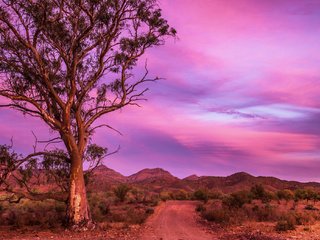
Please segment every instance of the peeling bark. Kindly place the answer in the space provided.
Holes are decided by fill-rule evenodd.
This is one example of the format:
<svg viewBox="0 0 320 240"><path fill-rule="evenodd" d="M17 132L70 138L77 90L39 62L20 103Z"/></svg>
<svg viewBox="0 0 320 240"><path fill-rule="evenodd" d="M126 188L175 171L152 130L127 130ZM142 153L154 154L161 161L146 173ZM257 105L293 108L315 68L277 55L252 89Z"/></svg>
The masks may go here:
<svg viewBox="0 0 320 240"><path fill-rule="evenodd" d="M76 156L72 158L72 163L70 177L70 188L68 201L67 218L67 226L73 230L78 230L83 231L92 229L96 226L92 221L91 215L88 203L86 194L86 190L83 172L82 160L80 156Z"/></svg>

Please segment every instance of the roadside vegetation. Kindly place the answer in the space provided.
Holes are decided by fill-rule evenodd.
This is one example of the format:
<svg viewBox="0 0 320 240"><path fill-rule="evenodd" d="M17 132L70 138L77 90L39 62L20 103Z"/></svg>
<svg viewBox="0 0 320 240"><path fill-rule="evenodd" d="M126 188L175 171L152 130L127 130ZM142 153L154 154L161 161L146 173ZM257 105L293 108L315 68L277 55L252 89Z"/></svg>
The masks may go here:
<svg viewBox="0 0 320 240"><path fill-rule="evenodd" d="M120 184L112 189L104 192L88 191L88 200L93 218L100 228L104 229L110 227L113 223L121 224L125 226L129 225L142 224L150 214L154 213L154 207L158 205L159 200L159 196L150 194L124 184ZM14 229L28 227L40 227L43 229L49 229L62 227L66 224L65 219L66 204L64 203L52 200L37 201L33 201L26 199L21 199L18 203L0 202L0 226L8 226Z"/></svg>
<svg viewBox="0 0 320 240"><path fill-rule="evenodd" d="M285 233L299 228L303 231L309 231L311 227L320 221L319 202L320 193L312 190L312 189L282 190L275 192L266 191L262 185L255 185L248 191L240 191L232 193L228 195L221 195L215 199L209 198L209 200L205 199L196 208L202 218L207 222L214 225L214 227L219 226L224 229L233 229L238 227L251 226L255 226L256 230L263 231L266 229L259 229L259 225L263 228L267 228L269 232L280 233ZM264 239L263 237L257 238L252 239Z"/></svg>
<svg viewBox="0 0 320 240"><path fill-rule="evenodd" d="M298 228L307 233L314 225L320 222L320 193L311 189L281 190L274 192L267 191L262 185L255 185L249 190L244 190L227 194L202 188L196 190L192 192L179 189L172 189L153 192L140 186L125 184L120 184L103 191L88 190L88 200L93 218L100 230L108 230L120 226L124 228L142 224L153 213L156 206L162 202L173 200L193 200L198 202L196 209L204 224L215 229L223 229L224 234L220 239L240 239L273 240L282 238L269 238L270 234L275 234L279 237ZM0 202L0 222L2 227L6 227L12 229L58 229L66 225L65 218L66 204L52 200L38 201L31 201L24 198L18 203ZM250 231L244 231L243 226L251 226ZM235 231L234 235L227 235L239 228L239 232Z"/></svg>

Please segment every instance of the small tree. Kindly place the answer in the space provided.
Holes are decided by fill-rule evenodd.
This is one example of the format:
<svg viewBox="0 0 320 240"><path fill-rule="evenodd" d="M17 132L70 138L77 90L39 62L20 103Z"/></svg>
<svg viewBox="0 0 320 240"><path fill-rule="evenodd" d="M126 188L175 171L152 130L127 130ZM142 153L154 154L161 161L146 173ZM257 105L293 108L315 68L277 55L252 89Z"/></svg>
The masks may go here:
<svg viewBox="0 0 320 240"><path fill-rule="evenodd" d="M106 124L96 125L97 120L106 114L110 113L129 105L138 105L137 101L144 99L143 95L147 89L138 87L144 83L157 80L148 78L148 71L141 77L135 77L132 72L140 57L151 47L162 45L166 37L175 35L175 30L169 27L167 21L161 16L161 12L155 0L0 0L0 75L1 79L0 96L7 100L0 106L12 108L32 117L39 118L49 126L57 135L55 140L59 139L64 143L68 157L65 161L70 162L70 170L68 174L69 190L67 214L67 223L74 228L93 226L86 194L83 166L85 152L92 135L97 128L104 127L113 128ZM29 161L31 157L23 160Z"/></svg>
<svg viewBox="0 0 320 240"><path fill-rule="evenodd" d="M297 203L299 200L305 200L307 197L307 191L304 189L298 189L296 190L295 190L294 195L294 199Z"/></svg>
<svg viewBox="0 0 320 240"><path fill-rule="evenodd" d="M120 202L124 202L127 196L127 195L131 188L126 184L122 184L118 185L115 189L114 187L114 193L117 198Z"/></svg>
<svg viewBox="0 0 320 240"><path fill-rule="evenodd" d="M65 151L57 149L56 150L33 153L25 157L23 157L12 150L12 146L4 145L0 145L0 192L5 193L0 196L0 201L7 201L13 203L18 203L21 199L26 198L33 200L40 200L51 199L67 203L68 197L70 164L70 160L68 155ZM106 152L107 150L94 144L93 145L89 145L84 155L84 161L88 162L91 167L85 172L85 178L88 179L91 174L93 169L98 166L102 158L107 155ZM39 185L46 185L46 191L42 190L38 191Z"/></svg>
<svg viewBox="0 0 320 240"><path fill-rule="evenodd" d="M234 209L241 208L244 204L252 202L251 201L252 197L250 192L246 191L240 191L238 192L232 193L228 196L223 199L223 206L227 207L230 209Z"/></svg>
<svg viewBox="0 0 320 240"><path fill-rule="evenodd" d="M255 185L251 188L250 193L251 191L252 197L253 199L257 199L260 200L265 203L270 202L272 198L273 197L271 193L267 192L263 186L264 185L258 184L260 185Z"/></svg>
<svg viewBox="0 0 320 240"><path fill-rule="evenodd" d="M287 189L283 190L281 190L277 191L276 195L279 200L285 200L286 202L287 204L288 202L288 201L293 199L294 196L292 191L291 191Z"/></svg>
<svg viewBox="0 0 320 240"><path fill-rule="evenodd" d="M196 190L193 194L193 198L197 200L201 200L202 201L207 202L209 198L208 190L206 189L200 189Z"/></svg>

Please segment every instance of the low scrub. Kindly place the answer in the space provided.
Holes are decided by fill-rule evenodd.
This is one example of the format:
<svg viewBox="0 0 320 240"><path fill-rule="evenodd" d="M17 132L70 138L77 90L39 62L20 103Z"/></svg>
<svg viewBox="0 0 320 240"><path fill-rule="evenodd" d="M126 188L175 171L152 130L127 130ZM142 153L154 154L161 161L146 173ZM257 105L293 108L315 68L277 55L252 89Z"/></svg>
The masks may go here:
<svg viewBox="0 0 320 240"><path fill-rule="evenodd" d="M296 208L292 209L288 203L280 203L276 200L265 203L261 200L253 200L251 201L246 198L246 192L241 192L227 196L222 201L218 200L213 201L211 200L207 203L198 205L195 210L200 213L201 216L208 221L223 225L234 225L241 224L245 222L271 222L275 224L275 231L282 232L292 230L298 225L309 226L320 220L320 215L316 208L312 205L304 206L302 202L298 203Z"/></svg>
<svg viewBox="0 0 320 240"><path fill-rule="evenodd" d="M49 228L61 226L64 222L65 212L65 204L60 202L50 201L35 202L28 200L23 200L18 204L11 204L7 203L2 205L2 209L0 212L0 219L1 225L14 226L14 227L37 226L47 227Z"/></svg>
<svg viewBox="0 0 320 240"><path fill-rule="evenodd" d="M275 227L276 231L281 232L292 230L296 229L295 228L295 223L288 220L279 220L276 225Z"/></svg>
<svg viewBox="0 0 320 240"><path fill-rule="evenodd" d="M202 213L203 218L207 220L208 221L214 222L220 224L229 224L231 220L231 216L232 216L231 212L225 209L214 209L216 210L211 209L209 210L204 210Z"/></svg>

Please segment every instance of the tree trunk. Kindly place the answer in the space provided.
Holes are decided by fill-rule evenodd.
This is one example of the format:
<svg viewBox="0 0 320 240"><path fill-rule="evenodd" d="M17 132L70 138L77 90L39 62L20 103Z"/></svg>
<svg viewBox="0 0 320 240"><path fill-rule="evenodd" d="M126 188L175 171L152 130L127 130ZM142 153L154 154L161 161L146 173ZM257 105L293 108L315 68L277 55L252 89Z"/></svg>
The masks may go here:
<svg viewBox="0 0 320 240"><path fill-rule="evenodd" d="M71 158L70 183L69 196L68 200L67 213L67 223L69 227L73 230L77 230L84 231L89 230L94 228L95 226L92 220L86 194L86 190L84 178L83 171L82 157L78 154L73 154Z"/></svg>

